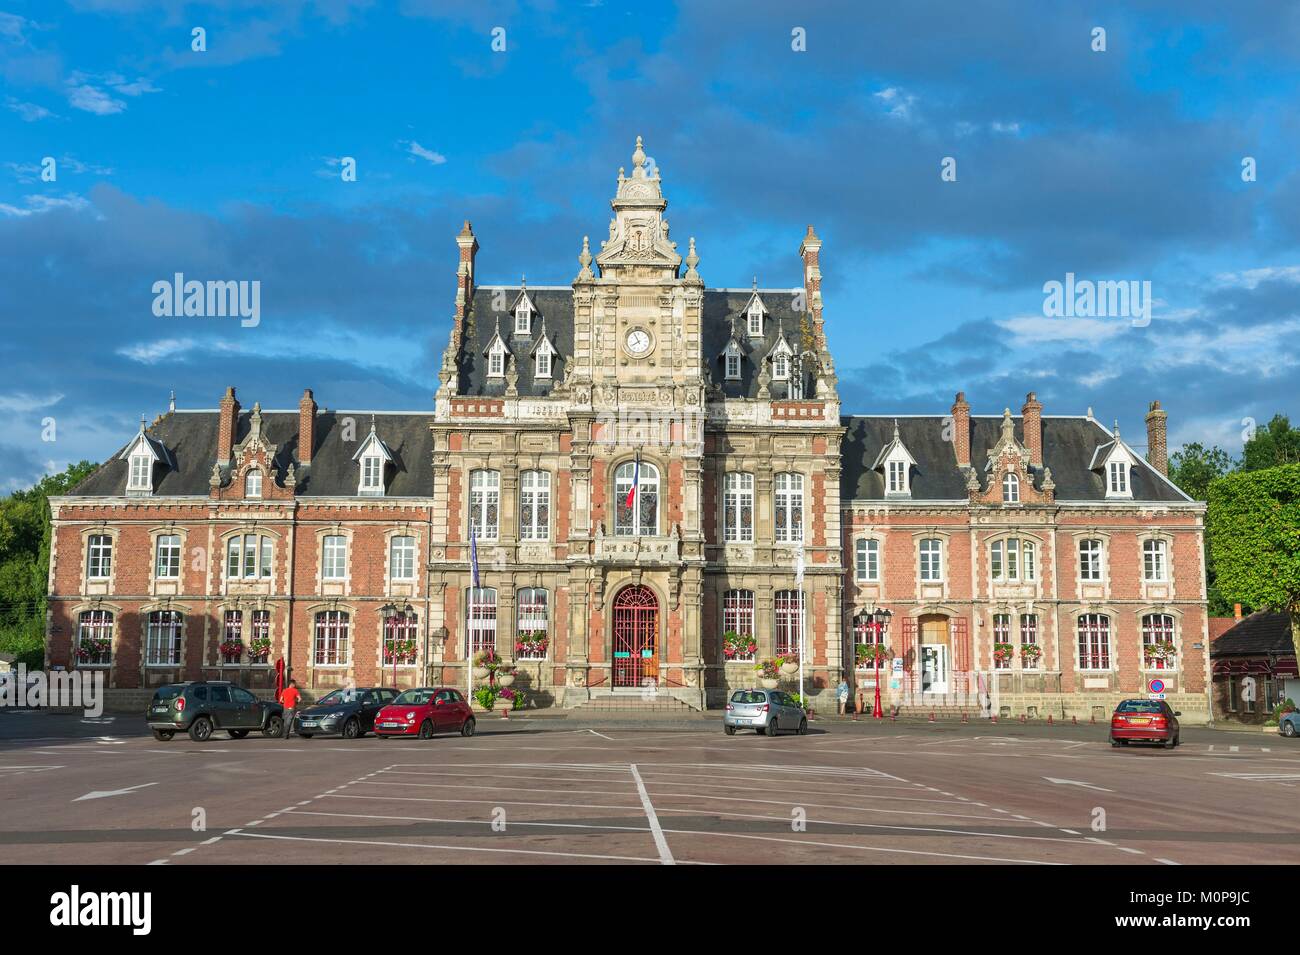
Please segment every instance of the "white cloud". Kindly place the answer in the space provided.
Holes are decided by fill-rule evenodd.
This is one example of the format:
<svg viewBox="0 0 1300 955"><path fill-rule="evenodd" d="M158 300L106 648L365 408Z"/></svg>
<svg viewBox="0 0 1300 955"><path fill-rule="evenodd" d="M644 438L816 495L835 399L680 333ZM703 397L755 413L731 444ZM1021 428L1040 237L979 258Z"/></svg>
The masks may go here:
<svg viewBox="0 0 1300 955"><path fill-rule="evenodd" d="M445 156L422 146L418 142L412 141L402 141L408 143L408 152L412 155L426 160L435 165L443 164L447 161Z"/></svg>
<svg viewBox="0 0 1300 955"><path fill-rule="evenodd" d="M64 395L60 392L46 395L34 395L23 392L16 392L8 394L0 394L0 412L21 413L27 413L54 405L63 399Z"/></svg>
<svg viewBox="0 0 1300 955"><path fill-rule="evenodd" d="M1300 265L1274 267L1264 267L1236 272L1227 272L1216 274L1215 279L1220 286L1239 287L1254 289L1262 282L1279 281L1300 284Z"/></svg>
<svg viewBox="0 0 1300 955"><path fill-rule="evenodd" d="M161 92L148 79L140 78L130 81L120 74L112 73L99 76L75 71L67 81L67 92L69 104L74 108L99 115L111 115L122 112L128 107L125 101L115 98L112 94L133 98L149 93Z"/></svg>
<svg viewBox="0 0 1300 955"><path fill-rule="evenodd" d="M888 109L889 114L903 120L910 120L913 114L912 108L916 101L916 97L903 91L897 87L888 87L873 94L874 98L880 100Z"/></svg>
<svg viewBox="0 0 1300 955"><path fill-rule="evenodd" d="M146 364L154 364L162 360L181 357L195 349L198 344L192 339L164 339L117 348L117 353L131 360Z"/></svg>
<svg viewBox="0 0 1300 955"><path fill-rule="evenodd" d="M34 122L49 117L53 115L50 110L36 104L21 101L9 95L5 102L6 107L20 116L25 122Z"/></svg>
<svg viewBox="0 0 1300 955"><path fill-rule="evenodd" d="M121 100L115 99L103 91L89 84L73 85L68 86L68 99L69 105L76 109L99 115L112 115L126 110L126 104Z"/></svg>
<svg viewBox="0 0 1300 955"><path fill-rule="evenodd" d="M1084 342L1095 345L1113 338L1131 327L1129 319L1054 318L1037 315L1026 315L999 320L997 324L1018 337L1021 341L1035 343L1058 342Z"/></svg>
<svg viewBox="0 0 1300 955"><path fill-rule="evenodd" d="M91 204L83 197L69 193L61 197L49 196L38 194L29 195L24 197L26 208L17 207L10 204L0 203L0 214L13 217L24 217L48 212L58 209L71 209L77 211L89 208Z"/></svg>

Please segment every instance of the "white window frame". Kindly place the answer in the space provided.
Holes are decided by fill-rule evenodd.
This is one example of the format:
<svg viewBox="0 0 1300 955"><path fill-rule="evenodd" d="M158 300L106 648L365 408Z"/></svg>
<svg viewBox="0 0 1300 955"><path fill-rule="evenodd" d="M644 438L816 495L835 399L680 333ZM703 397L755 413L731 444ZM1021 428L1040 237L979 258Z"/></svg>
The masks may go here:
<svg viewBox="0 0 1300 955"><path fill-rule="evenodd" d="M362 493L369 493L382 492L384 488L383 476L384 472L384 460L381 454L366 454L361 459L361 478L359 489Z"/></svg>
<svg viewBox="0 0 1300 955"><path fill-rule="evenodd" d="M82 610L78 615L77 636L76 643L73 649L74 655L78 652L86 639L107 638L109 642L109 649L105 655L106 659L77 660L76 664L77 668L107 667L111 665L113 652L113 638L114 616L112 612L102 609Z"/></svg>
<svg viewBox="0 0 1300 955"><path fill-rule="evenodd" d="M763 334L763 310L756 299L751 304L747 313L747 330L750 337L761 337Z"/></svg>
<svg viewBox="0 0 1300 955"><path fill-rule="evenodd" d="M127 489L137 491L152 491L152 474L153 460L152 456L146 453L133 453L129 459L129 475Z"/></svg>
<svg viewBox="0 0 1300 955"><path fill-rule="evenodd" d="M86 574L88 580L108 580L112 574L114 541L112 536L107 534L97 534L88 536L87 543L87 551Z"/></svg>
<svg viewBox="0 0 1300 955"><path fill-rule="evenodd" d="M523 296L515 310L514 317L514 334L519 335L531 335L532 310L527 296Z"/></svg>
<svg viewBox="0 0 1300 955"><path fill-rule="evenodd" d="M660 499L659 492L659 468L643 460L640 463L637 498L632 509L626 511L623 505L631 488L636 466L636 461L625 461L615 469L614 492L615 536L654 536L659 534ZM642 522L644 504L647 499L653 499L653 521Z"/></svg>
<svg viewBox="0 0 1300 955"><path fill-rule="evenodd" d="M244 497L250 499L258 499L262 498L263 478L260 468L254 467L246 473L244 481Z"/></svg>
<svg viewBox="0 0 1300 955"><path fill-rule="evenodd" d="M550 533L551 473L545 470L528 470L521 472L519 486L519 540L544 541L549 539Z"/></svg>
<svg viewBox="0 0 1300 955"><path fill-rule="evenodd" d="M1163 658L1147 660L1146 646L1166 639L1177 647L1177 621L1172 614L1157 612L1143 613L1139 620L1142 645L1142 669L1149 671L1159 670L1166 671L1176 669L1176 664ZM1156 625L1152 625L1152 620L1157 621Z"/></svg>
<svg viewBox="0 0 1300 955"><path fill-rule="evenodd" d="M395 535L390 538L389 545L389 569L390 579L396 581L413 581L416 577L416 556L417 550L415 537L411 535Z"/></svg>
<svg viewBox="0 0 1300 955"><path fill-rule="evenodd" d="M505 374L505 358L507 351L503 343L498 340L489 350L488 357L487 376L493 378L502 378Z"/></svg>
<svg viewBox="0 0 1300 955"><path fill-rule="evenodd" d="M520 588L517 595L516 635L530 634L540 631L547 634L547 651L539 655L534 652L518 652L516 658L526 660L546 660L550 649L549 604L549 593L545 588Z"/></svg>
<svg viewBox="0 0 1300 955"><path fill-rule="evenodd" d="M535 357L535 378L548 379L552 377L551 364L552 366L552 356L550 351L546 349L539 349Z"/></svg>
<svg viewBox="0 0 1300 955"><path fill-rule="evenodd" d="M774 477L774 536L777 543L798 543L804 540L804 474L797 472L779 472Z"/></svg>
<svg viewBox="0 0 1300 955"><path fill-rule="evenodd" d="M907 461L902 458L892 458L886 462L887 484L887 493L896 494L910 494L909 473L910 469Z"/></svg>
<svg viewBox="0 0 1300 955"><path fill-rule="evenodd" d="M1104 579L1105 551L1104 541L1099 538L1081 538L1077 547L1079 580L1083 582L1099 582Z"/></svg>
<svg viewBox="0 0 1300 955"><path fill-rule="evenodd" d="M733 631L739 636L746 636L751 638L755 637L755 614L756 596L754 591L741 588L725 590L722 596L722 635ZM734 656L729 662L753 662L757 649L754 653ZM728 662L723 648L720 644L719 651L724 662Z"/></svg>
<svg viewBox="0 0 1300 955"><path fill-rule="evenodd" d="M181 662L181 652L183 617L179 611L171 610L154 610L146 614L145 654L145 667L172 667L179 666Z"/></svg>
<svg viewBox="0 0 1300 955"><path fill-rule="evenodd" d="M726 472L724 476L723 491L723 514L724 542L733 543L751 543L754 539L754 474L747 472Z"/></svg>
<svg viewBox="0 0 1300 955"><path fill-rule="evenodd" d="M466 592L466 649L470 660L480 652L487 650L496 650L498 617L497 606L498 595L495 588L468 588Z"/></svg>
<svg viewBox="0 0 1300 955"><path fill-rule="evenodd" d="M1076 622L1075 645L1076 663L1080 672L1110 672L1115 662L1111 644L1112 635L1111 618L1104 613L1085 613L1077 615ZM1094 665L1084 666L1084 637L1086 633L1091 638L1094 634L1098 638L1096 642L1097 649L1092 649L1093 641L1088 639L1089 647L1087 651L1090 664L1096 664L1100 658L1105 665L1098 666Z"/></svg>
<svg viewBox="0 0 1300 955"><path fill-rule="evenodd" d="M924 583L935 583L944 581L944 543L942 538L924 538L919 541L918 548L919 564L918 568L919 580Z"/></svg>
<svg viewBox="0 0 1300 955"><path fill-rule="evenodd" d="M1020 503L1020 483L1019 478L1015 473L1009 472L1004 475L1002 486L1002 498L1004 503Z"/></svg>
<svg viewBox="0 0 1300 955"><path fill-rule="evenodd" d="M477 540L494 541L499 540L500 526L500 472L492 469L475 469L470 471L469 519L470 525Z"/></svg>
<svg viewBox="0 0 1300 955"><path fill-rule="evenodd" d="M1147 583L1169 583L1169 553L1168 542L1161 538L1150 538L1143 541L1143 580Z"/></svg>
<svg viewBox="0 0 1300 955"><path fill-rule="evenodd" d="M725 380L732 381L740 380L741 376L741 356L739 351L734 342L728 344L728 346L724 354L724 374Z"/></svg>
<svg viewBox="0 0 1300 955"><path fill-rule="evenodd" d="M321 580L326 581L339 581L346 580L348 575L348 541L346 535L338 534L322 535L321 552Z"/></svg>
<svg viewBox="0 0 1300 955"><path fill-rule="evenodd" d="M313 622L313 666L318 667L345 667L349 665L350 645L350 614L345 610L326 610L316 612Z"/></svg>
<svg viewBox="0 0 1300 955"><path fill-rule="evenodd" d="M272 575L273 546L271 538L267 535L249 534L235 534L226 540L226 552L225 575L227 580L269 579Z"/></svg>
<svg viewBox="0 0 1300 955"><path fill-rule="evenodd" d="M1107 496L1125 497L1131 495L1130 469L1129 462L1120 460L1111 460L1108 465L1108 473Z"/></svg>
<svg viewBox="0 0 1300 955"><path fill-rule="evenodd" d="M182 553L181 535L177 534L159 534L155 540L155 552L154 569L155 579L164 580L172 580L179 579Z"/></svg>
<svg viewBox="0 0 1300 955"><path fill-rule="evenodd" d="M880 543L878 539L872 538L858 538L855 543L854 565L855 581L861 583L878 583L880 579L880 564L879 559Z"/></svg>

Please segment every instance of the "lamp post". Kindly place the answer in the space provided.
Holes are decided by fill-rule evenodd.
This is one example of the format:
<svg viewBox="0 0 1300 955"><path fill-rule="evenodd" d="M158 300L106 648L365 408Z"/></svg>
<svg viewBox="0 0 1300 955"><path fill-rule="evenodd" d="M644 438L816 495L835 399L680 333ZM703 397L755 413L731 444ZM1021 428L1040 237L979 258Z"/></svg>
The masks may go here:
<svg viewBox="0 0 1300 955"><path fill-rule="evenodd" d="M876 637L874 654L875 666L875 690L874 715L876 719L883 719L880 687L879 668L883 635L892 617L892 612L887 609L877 609L872 616L872 624L874 628Z"/></svg>
<svg viewBox="0 0 1300 955"><path fill-rule="evenodd" d="M391 602L380 608L384 623L384 643L387 644L388 631L392 628L394 632L392 636L396 637L396 623L399 618L406 619L414 612L408 601L401 609ZM398 655L395 648L392 650L394 690L398 689L398 676L397 672L398 660Z"/></svg>

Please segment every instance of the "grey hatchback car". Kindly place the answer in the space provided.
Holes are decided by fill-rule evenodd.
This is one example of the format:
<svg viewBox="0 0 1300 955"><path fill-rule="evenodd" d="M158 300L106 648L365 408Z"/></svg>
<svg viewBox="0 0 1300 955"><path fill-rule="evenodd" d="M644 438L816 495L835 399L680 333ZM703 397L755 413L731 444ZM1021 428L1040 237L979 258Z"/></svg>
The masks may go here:
<svg viewBox="0 0 1300 955"><path fill-rule="evenodd" d="M792 730L802 735L807 733L807 717L805 712L790 695L780 690L754 689L735 691L726 705L724 717L724 730L727 735L734 735L738 728L754 729L758 733L773 737L783 730Z"/></svg>

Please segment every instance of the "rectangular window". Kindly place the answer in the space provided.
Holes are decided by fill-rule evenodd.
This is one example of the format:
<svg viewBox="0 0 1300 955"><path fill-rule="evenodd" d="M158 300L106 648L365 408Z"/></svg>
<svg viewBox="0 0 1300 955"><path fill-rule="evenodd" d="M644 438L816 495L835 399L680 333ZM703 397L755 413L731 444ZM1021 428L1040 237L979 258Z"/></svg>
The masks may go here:
<svg viewBox="0 0 1300 955"><path fill-rule="evenodd" d="M516 639L516 658L521 659L545 660L549 643L548 606L548 595L546 590L541 588L524 588L519 591L518 598L517 632Z"/></svg>
<svg viewBox="0 0 1300 955"><path fill-rule="evenodd" d="M148 455L141 454L130 456L130 469L129 488L135 490L148 490L151 486L152 458Z"/></svg>
<svg viewBox="0 0 1300 955"><path fill-rule="evenodd" d="M1102 577L1102 541L1093 539L1079 541L1079 557L1080 579L1084 581L1100 581Z"/></svg>
<svg viewBox="0 0 1300 955"><path fill-rule="evenodd" d="M416 551L415 538L410 536L396 536L390 539L390 579L405 581L414 579L416 572Z"/></svg>
<svg viewBox="0 0 1300 955"><path fill-rule="evenodd" d="M250 662L264 665L268 661L270 649L270 610L254 610L251 615L251 624L250 639L248 650Z"/></svg>
<svg viewBox="0 0 1300 955"><path fill-rule="evenodd" d="M727 473L724 478L724 541L729 542L753 542L754 475L747 473Z"/></svg>
<svg viewBox="0 0 1300 955"><path fill-rule="evenodd" d="M775 614L775 654L779 656L797 653L799 646L800 592L791 590L776 591L774 604Z"/></svg>
<svg viewBox="0 0 1300 955"><path fill-rule="evenodd" d="M748 332L750 336L762 336L762 322L763 312L759 307L755 306L748 311Z"/></svg>
<svg viewBox="0 0 1300 955"><path fill-rule="evenodd" d="M937 582L943 580L942 539L923 539L920 543L920 580L930 582Z"/></svg>
<svg viewBox="0 0 1300 955"><path fill-rule="evenodd" d="M244 577L256 577L256 561L258 550L257 536L253 535L245 535L243 539L243 573Z"/></svg>
<svg viewBox="0 0 1300 955"><path fill-rule="evenodd" d="M1163 540L1148 540L1143 542L1144 580L1148 582L1167 582L1167 543Z"/></svg>
<svg viewBox="0 0 1300 955"><path fill-rule="evenodd" d="M1127 494L1127 489L1128 467L1126 463L1117 461L1113 461L1109 464L1110 484L1110 492L1113 494Z"/></svg>
<svg viewBox="0 0 1300 955"><path fill-rule="evenodd" d="M342 580L347 578L347 541L345 536L339 535L331 535L323 537L322 580Z"/></svg>
<svg viewBox="0 0 1300 955"><path fill-rule="evenodd" d="M726 354L725 361L725 376L727 380L739 380L741 369L741 359L739 354L730 351Z"/></svg>
<svg viewBox="0 0 1300 955"><path fill-rule="evenodd" d="M754 592L746 590L729 590L723 594L723 656L726 661L744 662L754 660L756 649L754 638Z"/></svg>
<svg viewBox="0 0 1300 955"><path fill-rule="evenodd" d="M317 613L314 640L314 666L346 666L348 662L349 640L349 615L343 611L324 611Z"/></svg>
<svg viewBox="0 0 1300 955"><path fill-rule="evenodd" d="M371 491L382 489L382 468L383 458L377 455L368 455L362 458L362 490Z"/></svg>
<svg viewBox="0 0 1300 955"><path fill-rule="evenodd" d="M544 541L549 538L550 474L546 471L535 470L522 472L520 479L520 540Z"/></svg>
<svg viewBox="0 0 1300 955"><path fill-rule="evenodd" d="M1020 614L1020 641L1022 649L1022 668L1029 669L1037 669L1041 661L1041 650L1025 652L1023 648L1030 647L1039 648L1038 639L1038 619L1036 614Z"/></svg>
<svg viewBox="0 0 1300 955"><path fill-rule="evenodd" d="M400 613L387 617L384 622L384 640L383 661L386 666L412 666L416 663L418 652L417 630L418 626L418 616L414 613Z"/></svg>
<svg viewBox="0 0 1300 955"><path fill-rule="evenodd" d="M1079 668L1083 670L1110 670L1110 643L1109 618L1101 614L1085 614L1078 617L1078 646Z"/></svg>
<svg viewBox="0 0 1300 955"><path fill-rule="evenodd" d="M272 575L272 542L270 537L262 536L260 542L259 577L269 579Z"/></svg>
<svg viewBox="0 0 1300 955"><path fill-rule="evenodd" d="M147 620L146 641L145 653L147 666L178 666L181 660L181 614L176 611L154 611L149 613Z"/></svg>
<svg viewBox="0 0 1300 955"><path fill-rule="evenodd" d="M479 540L497 540L499 535L499 493L500 477L499 472L490 470L473 470L470 476L470 521L473 534Z"/></svg>
<svg viewBox="0 0 1300 955"><path fill-rule="evenodd" d="M174 579L179 577L181 552L181 540L179 535L160 535L156 541L155 576L161 579Z"/></svg>
<svg viewBox="0 0 1300 955"><path fill-rule="evenodd" d="M994 614L993 619L994 663L996 669L1010 669L1012 665L1012 659L1013 651L1011 643L1011 629L1010 624L1011 618L1009 614Z"/></svg>
<svg viewBox="0 0 1300 955"><path fill-rule="evenodd" d="M492 588L471 588L468 592L468 622L467 633L469 640L469 653L471 660L478 653L496 649L497 613L497 591Z"/></svg>
<svg viewBox="0 0 1300 955"><path fill-rule="evenodd" d="M787 472L777 474L775 478L775 538L777 542L798 542L803 540L803 475L796 473Z"/></svg>
<svg viewBox="0 0 1300 955"><path fill-rule="evenodd" d="M1004 580L1003 541L995 541L990 544L991 562L991 576L994 581Z"/></svg>
<svg viewBox="0 0 1300 955"><path fill-rule="evenodd" d="M536 377L541 378L547 378L551 377L551 353L543 348L536 354Z"/></svg>
<svg viewBox="0 0 1300 955"><path fill-rule="evenodd" d="M1026 581L1034 581L1036 578L1036 552L1035 543L1025 540L1022 544L1022 563L1023 579Z"/></svg>
<svg viewBox="0 0 1300 955"><path fill-rule="evenodd" d="M859 582L879 582L880 578L879 559L879 540L863 538L857 541L855 547L855 579Z"/></svg>
<svg viewBox="0 0 1300 955"><path fill-rule="evenodd" d="M108 610L83 611L79 617L77 646L76 651L78 666L108 666L111 661L113 616Z"/></svg>
<svg viewBox="0 0 1300 955"><path fill-rule="evenodd" d="M504 353L499 350L493 350L489 356L489 365L488 374L492 377L499 377L503 376Z"/></svg>
<svg viewBox="0 0 1300 955"><path fill-rule="evenodd" d="M88 579L106 579L111 576L113 543L111 535L91 535L88 540L87 575Z"/></svg>
<svg viewBox="0 0 1300 955"><path fill-rule="evenodd" d="M892 493L905 493L907 489L907 463L903 461L889 461L888 466L888 491Z"/></svg>

